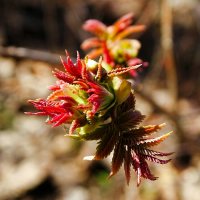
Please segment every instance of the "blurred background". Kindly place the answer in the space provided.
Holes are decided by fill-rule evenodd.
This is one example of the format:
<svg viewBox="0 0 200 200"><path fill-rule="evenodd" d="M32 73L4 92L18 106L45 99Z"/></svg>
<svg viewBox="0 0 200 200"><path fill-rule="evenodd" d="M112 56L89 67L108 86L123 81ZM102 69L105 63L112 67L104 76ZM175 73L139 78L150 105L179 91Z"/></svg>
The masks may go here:
<svg viewBox="0 0 200 200"><path fill-rule="evenodd" d="M200 200L200 80L200 4L198 0L100 0L34 0L30 1L22 0L0 0L0 200L98 200L102 199L109 200L115 199L124 200ZM137 100L137 109L147 116L144 124L156 124L166 122L167 126L160 134L173 130L171 137L158 147L165 152L175 152L171 163L161 166L150 163L153 173L160 178L153 182L144 179L139 189L136 185L135 174L133 173L130 185L126 187L123 169L112 179L107 179L110 168L110 158L101 161L82 161L83 156L92 155L95 151L95 142L78 142L63 136L65 131L61 128L51 128L44 123L45 117L24 116L24 111L32 111L32 107L28 105L27 100L41 97L45 98L49 93L47 87L55 82L51 72L54 67L61 67L59 57L67 49L72 56L76 56L76 50L80 50L81 56L85 55L80 48L81 41L91 36L80 28L84 21L90 18L95 18L101 20L107 25L111 24L122 15L131 12L135 13L134 24L146 24L146 31L136 37L141 41L142 47L138 57L149 62L149 66L139 73L136 79L135 89Z"/></svg>

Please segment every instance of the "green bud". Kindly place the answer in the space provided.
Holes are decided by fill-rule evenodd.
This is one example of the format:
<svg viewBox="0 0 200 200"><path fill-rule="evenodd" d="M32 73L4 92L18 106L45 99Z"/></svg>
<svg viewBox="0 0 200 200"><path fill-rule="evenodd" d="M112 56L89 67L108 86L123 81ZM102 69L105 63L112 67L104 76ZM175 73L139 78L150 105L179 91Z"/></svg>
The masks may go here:
<svg viewBox="0 0 200 200"><path fill-rule="evenodd" d="M129 96L131 92L131 83L126 80L116 76L114 78L113 76L112 83L115 94L118 105L119 104L123 103Z"/></svg>

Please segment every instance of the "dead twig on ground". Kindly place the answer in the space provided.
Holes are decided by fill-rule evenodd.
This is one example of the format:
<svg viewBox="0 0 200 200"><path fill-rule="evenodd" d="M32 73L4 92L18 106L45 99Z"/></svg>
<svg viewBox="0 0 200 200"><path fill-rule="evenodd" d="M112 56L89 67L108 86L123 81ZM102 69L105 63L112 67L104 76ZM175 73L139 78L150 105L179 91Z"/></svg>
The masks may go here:
<svg viewBox="0 0 200 200"><path fill-rule="evenodd" d="M11 47L13 46L6 47L0 46L0 55L4 56L8 56L18 58L29 59L42 61L54 64L58 64L60 62L59 57L60 59L60 55L58 54L45 51L32 49L21 47Z"/></svg>

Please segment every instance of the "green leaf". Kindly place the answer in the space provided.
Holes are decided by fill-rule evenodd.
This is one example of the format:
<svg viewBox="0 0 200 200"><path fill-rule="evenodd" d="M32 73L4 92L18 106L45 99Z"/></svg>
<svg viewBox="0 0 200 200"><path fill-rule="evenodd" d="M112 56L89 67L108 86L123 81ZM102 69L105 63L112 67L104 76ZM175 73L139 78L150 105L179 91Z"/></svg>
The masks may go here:
<svg viewBox="0 0 200 200"><path fill-rule="evenodd" d="M81 134L80 132L80 136L82 139L89 140L98 140L100 139L107 133L108 129L108 125L102 125L104 126L95 129L94 126L92 130L88 131L84 130L84 134ZM91 129L93 125L87 125L85 126L90 126ZM83 129L82 130L83 132Z"/></svg>
<svg viewBox="0 0 200 200"><path fill-rule="evenodd" d="M131 91L131 83L126 80L119 77L113 77L112 81L112 85L114 90L117 101L118 104L122 104L123 102L127 100L127 99L130 95Z"/></svg>
<svg viewBox="0 0 200 200"><path fill-rule="evenodd" d="M81 89L79 85L75 85L66 83L65 84L63 87L63 91L64 95L72 97L77 103L85 105L87 104L87 93L83 90Z"/></svg>

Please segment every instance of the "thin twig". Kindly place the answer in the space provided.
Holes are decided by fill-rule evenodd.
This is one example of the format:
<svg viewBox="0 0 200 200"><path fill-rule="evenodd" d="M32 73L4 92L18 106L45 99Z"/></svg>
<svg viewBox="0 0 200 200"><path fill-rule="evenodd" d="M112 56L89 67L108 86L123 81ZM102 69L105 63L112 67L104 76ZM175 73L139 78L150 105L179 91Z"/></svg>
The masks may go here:
<svg viewBox="0 0 200 200"><path fill-rule="evenodd" d="M60 58L60 55L49 52L37 50L30 49L26 48L18 47L0 47L0 55L15 57L20 58L27 58L35 60L38 60L51 63L56 64L60 63L59 56ZM142 91L136 87L134 89L137 93L140 96L152 105L155 109L164 114L172 121L175 123L177 130L178 133L181 141L185 140L185 136L184 131L182 128L178 119L179 117L174 113L168 111L159 105L146 93L143 91Z"/></svg>
<svg viewBox="0 0 200 200"><path fill-rule="evenodd" d="M15 47L9 46L11 47L6 47L0 46L0 55L4 56L8 56L18 58L30 59L34 60L38 60L54 64L58 64L60 62L59 57L60 59L60 55L58 54L53 53L45 51L37 50L21 47Z"/></svg>
<svg viewBox="0 0 200 200"><path fill-rule="evenodd" d="M145 24L145 26L149 27L156 19L157 14L156 9L157 11L157 2L154 0L149 0L145 2L144 2L143 6L142 11L137 21L136 20L136 24ZM155 12L152 12L153 11Z"/></svg>
<svg viewBox="0 0 200 200"><path fill-rule="evenodd" d="M153 106L153 108L157 110L158 112L162 113L170 120L175 124L177 132L176 133L179 137L180 142L185 142L187 138L186 137L185 131L183 130L179 120L179 116L174 112L171 112L167 110L161 106L154 100L151 98L152 97L143 91L145 90L141 90L137 87L134 88L134 89L137 94Z"/></svg>
<svg viewBox="0 0 200 200"><path fill-rule="evenodd" d="M177 74L176 70L174 54L173 49L173 29L172 31L173 26L173 22L172 9L169 0L162 0L161 3L161 19L160 23L161 27L161 44L162 48L164 65L166 70L167 79L167 83L169 88L169 90L174 101L173 104L174 105L173 108L176 109L177 95L178 92L176 91L178 90L177 83Z"/></svg>

